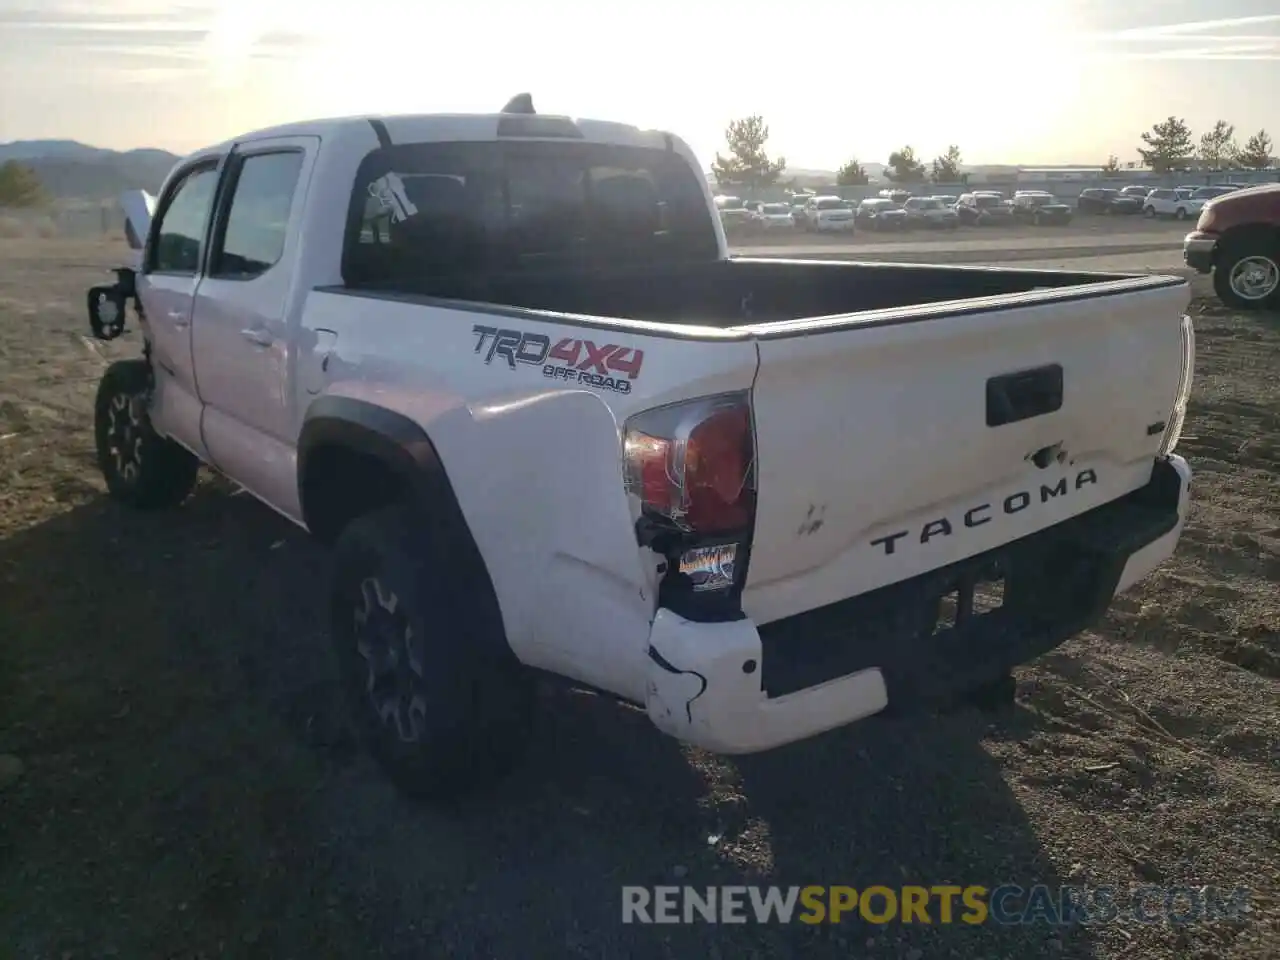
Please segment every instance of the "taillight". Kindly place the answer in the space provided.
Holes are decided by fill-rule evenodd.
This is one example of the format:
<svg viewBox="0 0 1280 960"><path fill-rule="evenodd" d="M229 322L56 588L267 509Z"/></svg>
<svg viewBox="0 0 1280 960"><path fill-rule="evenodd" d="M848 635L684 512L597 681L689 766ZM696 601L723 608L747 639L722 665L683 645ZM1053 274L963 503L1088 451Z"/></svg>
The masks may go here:
<svg viewBox="0 0 1280 960"><path fill-rule="evenodd" d="M699 535L720 535L743 531L750 525L755 502L752 487L753 449L750 410L745 394L732 394L700 399L648 410L628 420L625 429L624 455L628 490L639 497L643 513L666 520L677 529Z"/></svg>
<svg viewBox="0 0 1280 960"><path fill-rule="evenodd" d="M1179 380L1175 402L1160 444L1159 455L1166 456L1172 453L1180 439L1185 420L1193 379L1195 355L1195 340L1193 323L1190 316L1184 314L1181 319L1181 340L1182 350Z"/></svg>
<svg viewBox="0 0 1280 960"><path fill-rule="evenodd" d="M694 592L727 590L734 586L739 552L745 548L755 509L753 432L749 402L745 392L696 399L649 410L630 418L624 427L624 468L628 492L639 498L642 522L649 528L654 547L669 555L679 573L689 577Z"/></svg>

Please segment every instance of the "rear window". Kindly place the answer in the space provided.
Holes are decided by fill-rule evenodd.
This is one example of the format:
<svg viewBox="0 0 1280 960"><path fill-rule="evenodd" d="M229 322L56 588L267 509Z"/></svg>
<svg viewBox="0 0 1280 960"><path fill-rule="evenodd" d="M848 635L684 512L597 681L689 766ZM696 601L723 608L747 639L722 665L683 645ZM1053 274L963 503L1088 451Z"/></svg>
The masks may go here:
<svg viewBox="0 0 1280 960"><path fill-rule="evenodd" d="M353 187L343 254L343 280L349 286L413 290L432 277L518 272L529 269L599 265L610 266L716 258L719 254L715 231L696 172L676 154L643 148L564 142L476 143L452 142L396 145L372 151L360 165Z"/></svg>

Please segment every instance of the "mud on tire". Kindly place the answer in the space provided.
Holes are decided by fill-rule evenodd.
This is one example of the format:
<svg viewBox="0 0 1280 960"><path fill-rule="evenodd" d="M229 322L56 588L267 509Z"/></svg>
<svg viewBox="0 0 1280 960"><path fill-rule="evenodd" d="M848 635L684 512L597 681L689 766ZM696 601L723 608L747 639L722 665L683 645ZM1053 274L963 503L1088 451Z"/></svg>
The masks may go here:
<svg viewBox="0 0 1280 960"><path fill-rule="evenodd" d="M494 604L491 593L468 581L449 543L459 532L444 530L410 506L395 505L356 518L342 531L335 546L331 604L331 633L355 727L367 750L402 791L418 799L436 802L452 801L496 782L523 756L531 735L534 707L533 680L510 652L504 637L481 636L477 624L494 621L478 614L478 604Z"/></svg>
<svg viewBox="0 0 1280 960"><path fill-rule="evenodd" d="M111 497L137 508L153 509L177 505L192 491L197 479L199 460L183 447L156 433L149 420L147 405L151 382L147 361L139 360L116 361L106 369L100 382L95 402L95 443L98 463Z"/></svg>

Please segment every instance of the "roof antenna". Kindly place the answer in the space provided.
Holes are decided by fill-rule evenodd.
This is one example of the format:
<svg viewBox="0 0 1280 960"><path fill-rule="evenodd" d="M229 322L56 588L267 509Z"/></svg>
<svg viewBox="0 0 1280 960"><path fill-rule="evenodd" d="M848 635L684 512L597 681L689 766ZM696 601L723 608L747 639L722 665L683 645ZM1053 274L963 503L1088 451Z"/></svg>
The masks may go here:
<svg viewBox="0 0 1280 960"><path fill-rule="evenodd" d="M530 93L520 93L510 99L504 107L501 112L505 114L527 114L531 115L536 113Z"/></svg>

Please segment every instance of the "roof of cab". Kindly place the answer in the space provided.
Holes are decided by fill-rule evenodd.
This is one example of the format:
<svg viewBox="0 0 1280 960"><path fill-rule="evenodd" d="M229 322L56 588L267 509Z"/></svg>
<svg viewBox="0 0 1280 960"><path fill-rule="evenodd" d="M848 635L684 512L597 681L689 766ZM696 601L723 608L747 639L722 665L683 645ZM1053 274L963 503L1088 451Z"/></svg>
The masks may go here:
<svg viewBox="0 0 1280 960"><path fill-rule="evenodd" d="M237 144L291 136L317 136L323 138L373 135L373 123L378 120L387 130L393 143L444 141L488 141L498 139L501 121L531 119L574 124L586 142L654 148L669 148L679 139L664 131L644 130L632 125L609 121L543 114L495 113L487 114L440 114L365 115L301 121L251 131L197 151L193 155L225 152Z"/></svg>

